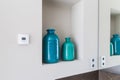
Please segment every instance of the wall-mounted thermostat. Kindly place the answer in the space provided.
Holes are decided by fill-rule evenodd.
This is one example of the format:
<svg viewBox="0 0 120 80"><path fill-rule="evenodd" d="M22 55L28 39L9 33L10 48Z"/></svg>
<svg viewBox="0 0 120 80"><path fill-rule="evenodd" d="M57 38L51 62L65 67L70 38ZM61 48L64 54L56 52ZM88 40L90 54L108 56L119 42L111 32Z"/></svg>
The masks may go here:
<svg viewBox="0 0 120 80"><path fill-rule="evenodd" d="M29 36L30 38L29 34L18 34L18 44L23 45L28 45L29 43Z"/></svg>

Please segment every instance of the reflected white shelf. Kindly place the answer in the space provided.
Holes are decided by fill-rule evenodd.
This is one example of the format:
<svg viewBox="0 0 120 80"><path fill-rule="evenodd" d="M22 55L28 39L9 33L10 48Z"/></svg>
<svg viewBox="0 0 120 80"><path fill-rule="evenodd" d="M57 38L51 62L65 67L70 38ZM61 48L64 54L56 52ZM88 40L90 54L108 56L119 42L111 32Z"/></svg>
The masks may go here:
<svg viewBox="0 0 120 80"><path fill-rule="evenodd" d="M103 56L107 57L106 58L105 66L103 67L102 68L100 64L99 65L99 69L103 69L115 66L120 65L120 56L118 55L116 55L110 56L110 39L111 39L113 34L120 33L120 4L119 6L120 0L110 0L112 1L106 0L100 0L99 3L100 4L99 7L99 57ZM100 63L100 61L98 62Z"/></svg>

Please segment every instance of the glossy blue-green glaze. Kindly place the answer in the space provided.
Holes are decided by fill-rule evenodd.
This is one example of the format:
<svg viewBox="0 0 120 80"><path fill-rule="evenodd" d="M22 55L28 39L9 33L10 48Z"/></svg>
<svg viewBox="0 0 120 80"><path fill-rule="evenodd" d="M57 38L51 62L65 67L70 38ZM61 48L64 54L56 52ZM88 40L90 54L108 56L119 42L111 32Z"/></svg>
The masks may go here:
<svg viewBox="0 0 120 80"><path fill-rule="evenodd" d="M60 50L59 39L57 35L55 33L55 29L47 29L47 33L44 37L43 40L43 63L55 63L59 61L60 55L60 51L59 53Z"/></svg>
<svg viewBox="0 0 120 80"><path fill-rule="evenodd" d="M112 42L110 42L110 56L113 56L114 55L114 51Z"/></svg>
<svg viewBox="0 0 120 80"><path fill-rule="evenodd" d="M111 41L113 45L114 53L114 55L120 55L120 39L119 34L114 34L111 40Z"/></svg>
<svg viewBox="0 0 120 80"><path fill-rule="evenodd" d="M68 38L65 38L65 41L62 46L62 60L66 61L70 61L75 59L75 48L73 42L71 42L70 37L66 37Z"/></svg>

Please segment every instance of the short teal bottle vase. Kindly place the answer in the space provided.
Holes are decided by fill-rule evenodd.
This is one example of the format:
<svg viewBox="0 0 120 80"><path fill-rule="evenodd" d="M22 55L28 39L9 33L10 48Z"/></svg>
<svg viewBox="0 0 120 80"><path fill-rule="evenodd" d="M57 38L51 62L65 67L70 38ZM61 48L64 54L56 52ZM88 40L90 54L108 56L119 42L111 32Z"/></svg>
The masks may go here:
<svg viewBox="0 0 120 80"><path fill-rule="evenodd" d="M119 34L114 34L111 40L111 41L113 45L114 53L114 55L120 55L120 39Z"/></svg>
<svg viewBox="0 0 120 80"><path fill-rule="evenodd" d="M75 48L73 42L72 43L70 37L66 37L68 38L65 38L65 41L62 46L62 60L67 61L71 61L75 59Z"/></svg>
<svg viewBox="0 0 120 80"><path fill-rule="evenodd" d="M43 40L43 63L55 63L59 61L60 55L60 48L59 39L57 35L55 33L55 29L47 29L47 33L44 37Z"/></svg>
<svg viewBox="0 0 120 80"><path fill-rule="evenodd" d="M113 56L114 55L114 51L112 42L110 42L110 56Z"/></svg>

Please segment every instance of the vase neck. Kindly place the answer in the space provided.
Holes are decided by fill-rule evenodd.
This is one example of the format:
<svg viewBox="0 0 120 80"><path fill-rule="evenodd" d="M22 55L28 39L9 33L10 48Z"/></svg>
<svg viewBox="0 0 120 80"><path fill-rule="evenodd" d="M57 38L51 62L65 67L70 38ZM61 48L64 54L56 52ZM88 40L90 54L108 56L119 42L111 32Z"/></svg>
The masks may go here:
<svg viewBox="0 0 120 80"><path fill-rule="evenodd" d="M50 34L54 34L55 33L55 29L47 29L47 33Z"/></svg>
<svg viewBox="0 0 120 80"><path fill-rule="evenodd" d="M114 34L113 37L119 37L119 34Z"/></svg>
<svg viewBox="0 0 120 80"><path fill-rule="evenodd" d="M70 42L71 41L70 37L66 37L65 40L66 42Z"/></svg>

